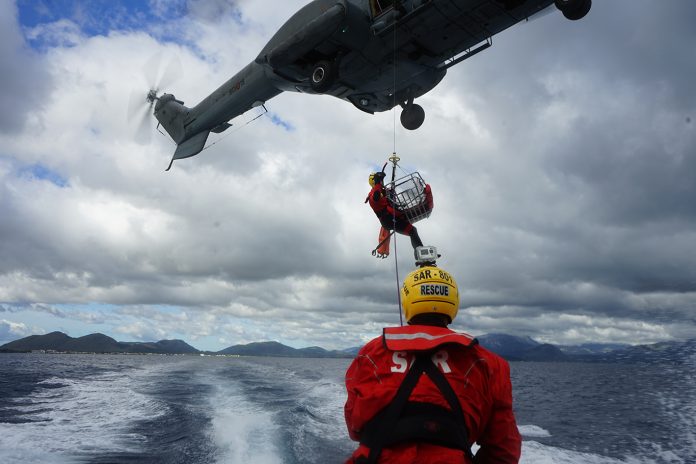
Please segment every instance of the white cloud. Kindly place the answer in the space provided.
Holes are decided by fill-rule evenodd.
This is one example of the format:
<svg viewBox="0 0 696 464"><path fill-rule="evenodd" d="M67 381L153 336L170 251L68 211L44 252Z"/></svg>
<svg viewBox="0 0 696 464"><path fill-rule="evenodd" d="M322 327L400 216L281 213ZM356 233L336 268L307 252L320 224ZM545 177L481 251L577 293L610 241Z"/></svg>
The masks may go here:
<svg viewBox="0 0 696 464"><path fill-rule="evenodd" d="M2 75L2 85L0 89L0 106L5 109L0 113L0 134L7 133L14 133L22 128L30 113L43 106L46 97L52 85L51 75L42 66L40 56L27 47L23 39L17 20L17 10L13 3L5 1L0 3L0 75Z"/></svg>
<svg viewBox="0 0 696 464"><path fill-rule="evenodd" d="M78 24L70 20L62 19L51 23L45 23L29 29L26 32L27 39L43 43L51 44L51 46L70 47L79 45L85 38Z"/></svg>
<svg viewBox="0 0 696 464"><path fill-rule="evenodd" d="M190 2L187 16L148 26L152 32L123 30L88 38L74 21L37 26L25 33L52 45L39 56L22 45L15 15L3 16L15 45L1 57L13 83L24 85L18 69L6 66L17 55L39 69L34 87L52 90L39 104L24 106L25 124L8 124L0 139L0 218L0 262L0 302L77 305L87 325L90 312L116 332L127 336L225 340L225 345L271 338L294 345L305 343L334 348L356 345L379 332L380 325L397 323L394 262L373 260L369 252L376 244L378 222L366 204L367 174L392 154L394 114L367 115L335 98L284 93L266 104L272 113L295 128L289 132L266 116L213 138L216 144L195 158L179 161L165 174L174 145L154 131L150 143L137 144L126 115L130 94L149 89L143 70L153 56L178 57L184 69L180 80L166 89L192 106L254 58L271 35L303 2L283 2L269 14L263 2ZM413 133L396 126L396 147L406 169L418 169L434 189L436 209L430 219L417 224L422 238L442 249L441 264L455 275L463 293L459 329L530 334L548 341L610 340L637 341L696 335L691 314L696 275L693 227L696 217L694 179L696 133L686 117L696 115L690 82L679 77L690 69L685 41L675 32L654 37L664 51L659 71L644 64L645 56L632 42L615 41L629 25L604 18L622 16L623 1L617 6L598 4L586 20L571 24L557 14L510 29L496 38L494 47L451 69L441 84L420 100L427 113L425 125ZM397 241L401 278L413 267L408 239ZM653 7L646 3L630 10L644 21L655 23ZM686 5L660 9L661 21L685 16ZM51 182L49 175L26 175L38 166L66 182ZM96 302L117 308L95 312L89 305ZM175 25L179 40L163 42ZM692 34L689 24L678 21L683 34Z"/></svg>
<svg viewBox="0 0 696 464"><path fill-rule="evenodd" d="M18 323L10 321L4 319L0 319L0 345L32 334L29 327L22 323Z"/></svg>

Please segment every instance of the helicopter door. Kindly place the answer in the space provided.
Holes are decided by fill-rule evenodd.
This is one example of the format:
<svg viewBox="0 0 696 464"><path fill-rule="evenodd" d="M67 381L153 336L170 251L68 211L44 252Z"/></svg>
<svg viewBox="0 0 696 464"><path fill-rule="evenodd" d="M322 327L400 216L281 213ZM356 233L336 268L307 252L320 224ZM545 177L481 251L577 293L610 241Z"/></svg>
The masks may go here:
<svg viewBox="0 0 696 464"><path fill-rule="evenodd" d="M373 18L375 18L381 15L387 11L393 9L394 4L394 0L370 0L370 4L372 12Z"/></svg>

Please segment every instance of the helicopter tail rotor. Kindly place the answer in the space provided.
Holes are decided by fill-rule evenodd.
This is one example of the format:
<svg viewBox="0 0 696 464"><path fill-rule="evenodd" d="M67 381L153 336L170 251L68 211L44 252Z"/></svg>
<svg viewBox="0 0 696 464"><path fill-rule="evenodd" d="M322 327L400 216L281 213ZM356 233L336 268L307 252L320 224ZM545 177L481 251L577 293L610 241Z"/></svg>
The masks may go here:
<svg viewBox="0 0 696 464"><path fill-rule="evenodd" d="M146 93L141 90L132 90L130 95L127 116L134 130L134 139L141 144L146 144L150 142L153 126L153 108L160 95L160 90L169 87L179 80L183 72L181 61L177 56L172 57L165 66L162 66L162 53L155 53L144 65L142 72L149 89Z"/></svg>

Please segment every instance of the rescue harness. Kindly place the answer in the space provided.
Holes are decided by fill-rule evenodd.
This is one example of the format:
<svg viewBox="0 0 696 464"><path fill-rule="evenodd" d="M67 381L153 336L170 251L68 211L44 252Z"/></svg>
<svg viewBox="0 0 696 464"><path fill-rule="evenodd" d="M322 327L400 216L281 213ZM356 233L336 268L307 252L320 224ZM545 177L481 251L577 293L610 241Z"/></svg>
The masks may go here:
<svg viewBox="0 0 696 464"><path fill-rule="evenodd" d="M415 361L404 378L391 403L365 424L360 436L360 443L370 449L368 457L360 457L355 464L376 464L383 449L396 444L407 442L426 442L445 447L463 450L473 463L473 456L468 441L468 435L463 410L456 394L444 375L431 360L432 351L417 352ZM425 373L437 387L445 398L451 409L428 403L407 401L423 373Z"/></svg>

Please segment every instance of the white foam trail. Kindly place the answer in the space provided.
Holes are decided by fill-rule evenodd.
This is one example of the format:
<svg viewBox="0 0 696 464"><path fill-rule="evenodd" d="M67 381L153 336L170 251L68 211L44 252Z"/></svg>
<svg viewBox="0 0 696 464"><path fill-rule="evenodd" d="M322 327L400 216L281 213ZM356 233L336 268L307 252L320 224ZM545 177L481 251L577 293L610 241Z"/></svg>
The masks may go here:
<svg viewBox="0 0 696 464"><path fill-rule="evenodd" d="M341 462L350 455L357 445L352 442L349 438L343 415L343 408L345 401L345 388L342 383L334 382L327 382L328 378L320 381L303 385L305 389L302 397L298 399L300 407L306 409L307 413L302 421L292 430L294 456L316 456L318 442L331 447L336 453L340 453L334 462Z"/></svg>
<svg viewBox="0 0 696 464"><path fill-rule="evenodd" d="M212 418L212 438L217 448L217 463L224 463L283 464L283 459L275 443L279 427L273 423L271 415L260 407L247 400L238 388L227 380L223 384L215 385L216 390L210 400L213 411Z"/></svg>
<svg viewBox="0 0 696 464"><path fill-rule="evenodd" d="M590 453L576 452L546 445L533 441L526 440L522 442L522 452L519 464L658 464L654 461L650 460L641 460L634 458L628 458L621 460ZM517 427L523 437L529 437L544 438L552 436L550 432L536 425L522 425ZM471 450L475 454L480 447L475 443Z"/></svg>
<svg viewBox="0 0 696 464"><path fill-rule="evenodd" d="M343 454L342 458L347 457L353 450L355 446L348 436L343 414L346 397L344 376L349 360L322 360L318 359L313 361L312 369L296 364L290 364L280 373L276 371L276 377L282 375L286 383L295 387L297 407L300 415L298 422L293 428L292 435L293 455L298 456L315 456L319 442L337 452ZM321 372L321 377L317 377L317 372Z"/></svg>
<svg viewBox="0 0 696 464"><path fill-rule="evenodd" d="M589 453L577 452L544 445L534 441L523 441L521 458L519 464L642 464L652 463L655 461L640 460L628 457L625 461Z"/></svg>
<svg viewBox="0 0 696 464"><path fill-rule="evenodd" d="M655 393L657 401L662 407L664 413L670 417L676 426L673 431L674 435L670 450L666 450L656 443L640 443L652 455L660 457L660 462L679 464L691 464L696 462L696 355L692 355L685 359L683 365L664 365L664 375L684 380L683 384L674 385L672 392L669 390Z"/></svg>
<svg viewBox="0 0 696 464"><path fill-rule="evenodd" d="M275 362L270 365L254 361L248 363L255 376L272 378L274 387L288 391L286 399L294 401L292 408L297 410L297 421L283 429L274 420L279 411L268 411L268 405L251 403L245 396L242 389L226 378L223 385L219 385L220 379L214 382L217 391L213 396L214 411L212 420L213 430L213 440L218 450L218 463L249 462L268 464L286 462L288 453L297 457L316 454L317 440L342 448L340 460L349 455L352 450L352 442L348 439L343 416L343 407L345 400L345 388L343 384L344 365L336 366L330 362L325 366L329 372L336 369L336 373L323 372L324 376L318 378L314 376L305 377L306 368L295 360L291 360L286 363ZM314 365L310 371L315 374L317 369ZM286 420L288 415L280 413Z"/></svg>
<svg viewBox="0 0 696 464"><path fill-rule="evenodd" d="M538 426L534 425L519 425L518 428L519 432L523 437L530 438L544 438L551 437L550 432Z"/></svg>
<svg viewBox="0 0 696 464"><path fill-rule="evenodd" d="M343 410L345 402L345 386L341 383L335 383L324 381L306 385L307 389L306 397L301 399L301 403L306 401L306 407L317 420L310 423L310 429L308 430L311 434L321 436L325 438L339 440L345 437L347 432L343 416ZM337 412L339 413L340 421L334 421Z"/></svg>
<svg viewBox="0 0 696 464"><path fill-rule="evenodd" d="M128 432L128 428L134 421L156 417L164 413L163 406L132 389L132 385L136 384L128 373L112 372L77 380L73 379L51 378L38 384L60 384L59 388L39 389L27 397L17 399L17 405L11 408L26 413L26 418L35 422L12 424L0 423L0 462L5 464L35 462L61 462L77 452L81 452L138 451L146 438ZM133 370L130 375L141 375Z"/></svg>

